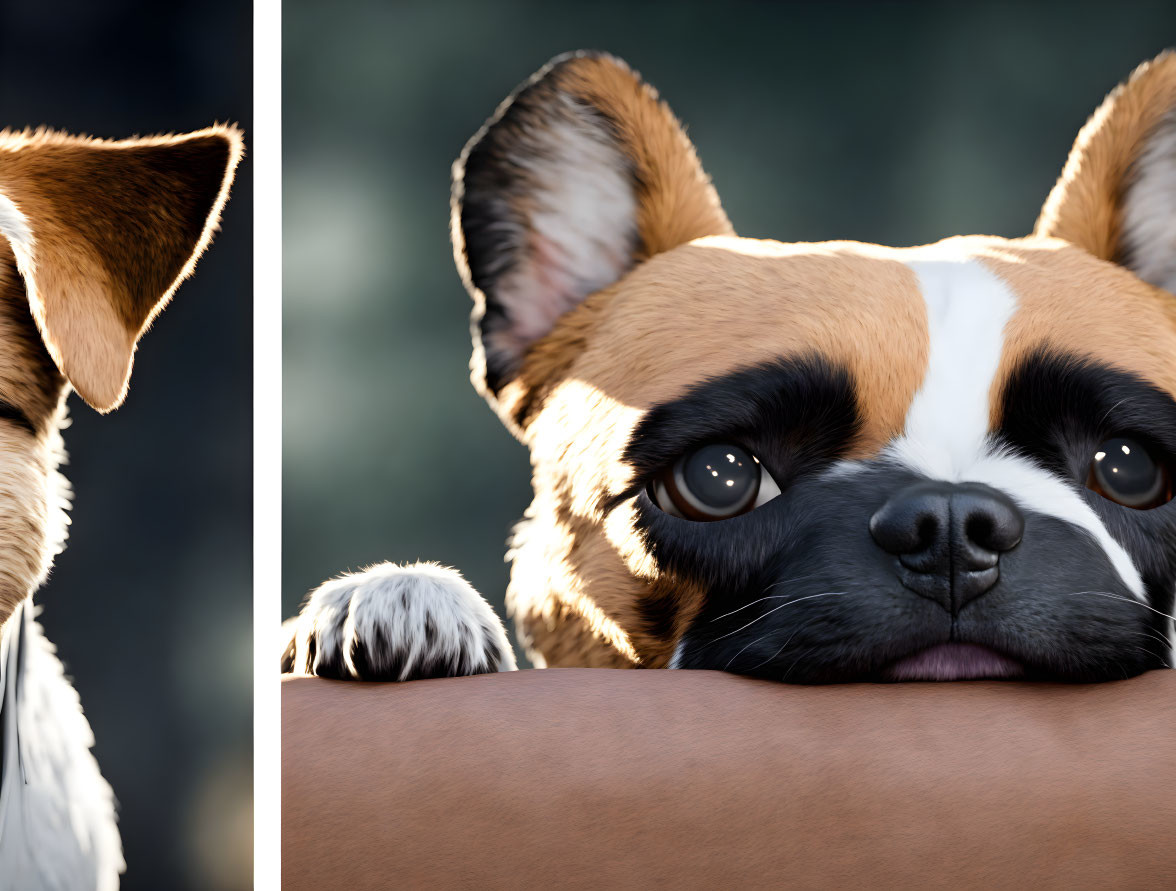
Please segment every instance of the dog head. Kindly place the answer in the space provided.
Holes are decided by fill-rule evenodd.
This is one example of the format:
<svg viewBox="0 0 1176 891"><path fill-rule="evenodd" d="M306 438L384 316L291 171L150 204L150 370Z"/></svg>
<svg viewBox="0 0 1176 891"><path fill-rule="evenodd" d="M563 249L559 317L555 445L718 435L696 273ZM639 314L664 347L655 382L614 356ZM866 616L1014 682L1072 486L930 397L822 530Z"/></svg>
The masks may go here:
<svg viewBox="0 0 1176 891"><path fill-rule="evenodd" d="M93 408L105 414L123 402L137 341L191 270L215 230L242 149L239 132L231 127L216 127L194 133L114 142L75 137L46 130L0 133L0 627L23 599L42 582L53 556L63 547L68 489L55 470L62 456L58 429L64 416L64 397L71 386Z"/></svg>
<svg viewBox="0 0 1176 891"><path fill-rule="evenodd" d="M473 381L533 456L535 498L515 538L509 604L539 663L714 668L795 681L1013 676L1082 680L1122 677L1168 663L1176 572L1176 99L1176 54L1161 55L1109 96L1081 133L1031 237L957 237L924 247L897 249L855 243L787 244L736 237L682 129L657 94L621 62L603 54L558 57L513 94L469 144L455 168L453 235L458 266L475 301Z"/></svg>

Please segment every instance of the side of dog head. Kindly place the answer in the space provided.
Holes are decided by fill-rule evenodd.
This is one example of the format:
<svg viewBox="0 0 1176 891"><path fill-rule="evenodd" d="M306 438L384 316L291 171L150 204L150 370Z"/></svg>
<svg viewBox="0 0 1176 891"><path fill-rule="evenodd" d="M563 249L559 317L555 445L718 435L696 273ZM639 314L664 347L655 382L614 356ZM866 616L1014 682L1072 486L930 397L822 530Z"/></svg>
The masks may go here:
<svg viewBox="0 0 1176 891"><path fill-rule="evenodd" d="M214 232L242 149L240 135L233 127L215 127L194 133L113 142L75 137L48 131L0 133L0 234L7 239L23 282L33 317L53 362L81 397L100 413L114 409L124 400L138 339L191 270Z"/></svg>
<svg viewBox="0 0 1176 891"><path fill-rule="evenodd" d="M890 630L955 620L945 607L905 590L867 524L886 499L920 480L983 484L1022 499L1028 542L1005 565L1005 594L986 601L1008 628L1031 628L1069 658L1092 626L1114 632L1068 665L1141 664L1135 635L1155 632L1134 599L1169 613L1176 582L1176 552L1162 552L1176 531L1171 509L1126 512L1087 490L1085 474L1095 448L1119 429L1137 429L1157 449L1176 454L1176 432L1165 432L1176 396L1176 301L1170 292L1176 224L1176 57L1168 53L1135 73L1084 129L1031 238L963 237L909 250L848 243L786 244L735 237L691 148L671 115L622 63L598 55L557 58L502 106L455 167L453 222L458 265L474 298L474 381L531 452L536 496L515 540L509 602L529 642L549 664L668 664L721 668L750 658L766 675L782 676L782 641L806 655L807 678L851 662L903 655ZM703 443L740 444L784 494L719 522L696 522L661 508L656 483ZM1063 572L1038 580L1031 573L1062 561L1120 599L1068 596ZM744 632L785 583L806 600ZM839 652L818 634L832 627L846 631Z"/></svg>
<svg viewBox="0 0 1176 891"><path fill-rule="evenodd" d="M241 134L233 127L216 127L189 134L110 142L46 131L0 132L0 625L45 576L53 556L64 546L69 487L56 469L63 453L59 428L67 382L97 411L109 412L123 401L138 339L192 268L213 234L242 150Z"/></svg>

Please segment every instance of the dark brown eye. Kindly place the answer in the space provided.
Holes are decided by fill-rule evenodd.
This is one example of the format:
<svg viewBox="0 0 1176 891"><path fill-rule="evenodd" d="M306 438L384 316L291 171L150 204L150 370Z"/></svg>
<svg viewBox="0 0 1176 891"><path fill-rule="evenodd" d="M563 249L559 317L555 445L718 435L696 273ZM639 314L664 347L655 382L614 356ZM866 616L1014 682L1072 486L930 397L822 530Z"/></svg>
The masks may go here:
<svg viewBox="0 0 1176 891"><path fill-rule="evenodd" d="M1116 437L1105 441L1098 448L1091 463L1087 487L1098 494L1125 507L1141 510L1148 510L1170 502L1173 497L1172 477L1167 467L1160 463L1136 440L1124 437Z"/></svg>
<svg viewBox="0 0 1176 891"><path fill-rule="evenodd" d="M653 482L650 487L650 496L660 509L675 516L696 521L712 521L730 518L746 512L780 494L779 488L755 457L741 447L733 444L718 443L706 445L688 452Z"/></svg>

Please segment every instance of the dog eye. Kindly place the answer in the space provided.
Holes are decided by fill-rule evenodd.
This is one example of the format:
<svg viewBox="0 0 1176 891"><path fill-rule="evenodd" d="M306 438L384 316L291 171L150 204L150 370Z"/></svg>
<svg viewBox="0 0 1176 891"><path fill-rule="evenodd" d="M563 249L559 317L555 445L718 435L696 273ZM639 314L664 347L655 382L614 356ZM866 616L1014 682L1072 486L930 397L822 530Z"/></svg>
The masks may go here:
<svg viewBox="0 0 1176 891"><path fill-rule="evenodd" d="M1121 505L1138 510L1147 510L1168 503L1173 497L1172 476L1168 468L1156 461L1140 443L1130 438L1119 437L1107 440L1099 446L1091 463L1087 487L1098 494Z"/></svg>
<svg viewBox="0 0 1176 891"><path fill-rule="evenodd" d="M712 521L730 518L749 511L780 494L780 488L756 458L740 446L726 443L705 445L686 453L650 484L650 497L661 510L674 516L695 521Z"/></svg>

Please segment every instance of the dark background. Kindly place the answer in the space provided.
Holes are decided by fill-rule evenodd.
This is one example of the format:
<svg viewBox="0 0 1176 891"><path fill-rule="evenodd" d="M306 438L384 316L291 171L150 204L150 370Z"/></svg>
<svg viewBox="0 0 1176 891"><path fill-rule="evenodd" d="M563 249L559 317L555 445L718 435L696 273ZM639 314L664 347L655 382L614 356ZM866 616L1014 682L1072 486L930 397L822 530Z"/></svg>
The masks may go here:
<svg viewBox="0 0 1176 891"><path fill-rule="evenodd" d="M292 615L307 590L338 571L382 560L432 559L458 566L500 611L508 575L503 542L530 499L528 458L468 383L468 299L455 272L448 237L449 168L465 142L513 88L554 54L578 48L606 49L624 58L654 84L683 120L739 234L788 241L848 239L904 246L964 233L1027 235L1080 127L1104 96L1139 63L1176 41L1176 5L1168 0L1128 3L864 4L443 2L406 4L288 0L284 8L284 206L285 210L283 610Z"/></svg>
<svg viewBox="0 0 1176 891"><path fill-rule="evenodd" d="M241 166L218 235L190 278L140 343L127 402L105 418L71 395L72 426L64 432L75 496L69 545L37 598L45 627L73 679L96 736L96 755L120 802L120 823L128 866L125 889L240 889L251 887L252 829L251 373L252 311L252 180L248 153ZM0 128L39 125L111 138L200 128L216 121L238 121L250 143L252 5L214 0L196 3L138 3L121 0L28 3L0 0Z"/></svg>

